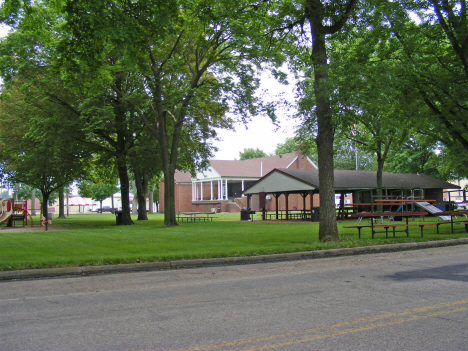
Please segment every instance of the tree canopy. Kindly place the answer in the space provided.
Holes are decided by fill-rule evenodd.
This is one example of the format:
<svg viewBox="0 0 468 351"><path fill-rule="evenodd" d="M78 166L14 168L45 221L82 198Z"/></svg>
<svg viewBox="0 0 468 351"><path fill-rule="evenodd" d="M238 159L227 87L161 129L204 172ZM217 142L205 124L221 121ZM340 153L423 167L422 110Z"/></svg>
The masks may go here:
<svg viewBox="0 0 468 351"><path fill-rule="evenodd" d="M29 181L40 177L39 171L47 168L49 183L45 193L59 186L53 175L64 165L67 183L87 173L84 159L90 155L111 159L119 173L123 202L128 195L128 166L143 186L138 192L145 193L148 179L162 171L165 181L165 226L177 225L174 202L174 171L202 168L213 152L217 128L231 128L235 119L246 122L255 115L265 114L275 119L275 102L265 101L257 91L260 85L260 72L268 68L279 81L285 81L287 76L282 70L285 66L296 76L297 116L303 122L296 137L277 147L276 153L294 152L297 144L317 161L319 167L321 212L319 235L321 241L338 239L335 214L333 169L376 169L379 178L384 170L422 172L444 179L466 176L468 161L468 108L466 100L468 85L468 20L465 1L430 0L368 1L348 0L259 1L155 0L91 0L33 1L5 0L0 7L0 22L10 24L14 31L0 41L0 68L3 79L1 121L3 169L10 179ZM240 159L268 156L259 150L245 150ZM30 154L41 161L39 168L31 162ZM138 167L145 162L152 163L151 167ZM129 214L122 222L131 224ZM129 155L140 162L131 164Z"/></svg>
<svg viewBox="0 0 468 351"><path fill-rule="evenodd" d="M245 160L258 158L267 157L268 155L263 151L258 148L254 149L255 148L245 148L243 151L239 152L239 159L241 160Z"/></svg>

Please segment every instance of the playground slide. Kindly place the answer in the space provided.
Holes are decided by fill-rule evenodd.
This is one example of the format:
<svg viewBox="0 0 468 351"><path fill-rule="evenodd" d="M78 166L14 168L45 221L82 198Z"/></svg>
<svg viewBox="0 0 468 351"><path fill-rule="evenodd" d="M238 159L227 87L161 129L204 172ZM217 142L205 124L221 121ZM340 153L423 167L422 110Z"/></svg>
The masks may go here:
<svg viewBox="0 0 468 351"><path fill-rule="evenodd" d="M0 201L0 206L2 213L1 211L0 220L0 224L3 223L9 219L9 218L13 213L14 208L13 207L13 198L1 198ZM11 203L10 210L11 211L4 210L3 205L5 201L9 201Z"/></svg>
<svg viewBox="0 0 468 351"><path fill-rule="evenodd" d="M439 212L443 212L443 211L435 206L434 206L427 202L415 202L416 205L426 210L427 211L432 214L436 214ZM448 216L439 216L439 218L445 221L450 221L452 217Z"/></svg>

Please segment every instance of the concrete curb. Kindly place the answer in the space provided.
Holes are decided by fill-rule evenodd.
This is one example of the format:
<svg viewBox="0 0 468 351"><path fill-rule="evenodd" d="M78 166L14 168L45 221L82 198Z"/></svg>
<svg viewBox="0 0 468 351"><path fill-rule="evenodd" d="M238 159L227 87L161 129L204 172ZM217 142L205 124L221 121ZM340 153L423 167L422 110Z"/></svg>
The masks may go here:
<svg viewBox="0 0 468 351"><path fill-rule="evenodd" d="M140 263L94 266L68 267L57 268L35 269L8 271L0 271L0 281L22 280L61 277L70 277L129 272L133 272L157 270L183 269L214 266L222 266L271 262L326 258L342 256L391 252L451 246L468 244L468 238L412 243L405 243L382 245L314 251L239 257L210 258L187 260L179 260L163 262Z"/></svg>

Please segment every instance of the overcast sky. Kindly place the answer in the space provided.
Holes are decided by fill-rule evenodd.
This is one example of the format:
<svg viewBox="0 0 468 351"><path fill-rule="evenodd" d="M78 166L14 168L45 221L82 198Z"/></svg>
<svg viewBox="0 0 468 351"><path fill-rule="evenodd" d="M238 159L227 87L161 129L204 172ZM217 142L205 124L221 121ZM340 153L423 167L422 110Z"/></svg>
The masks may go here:
<svg viewBox="0 0 468 351"><path fill-rule="evenodd" d="M286 113L279 111L277 125L274 125L267 116L261 116L255 117L245 125L243 124L237 124L234 131L219 131L219 136L221 140L214 144L220 149L215 155L214 159L226 160L239 159L239 153L246 148L260 149L269 154L273 154L278 143L284 143L287 137L294 137L296 122L288 117ZM272 100L285 99L291 101L293 98L293 85L285 86L277 82L274 78L264 75L262 79L262 89L268 89L270 97L264 99Z"/></svg>
<svg viewBox="0 0 468 351"><path fill-rule="evenodd" d="M256 117L246 125L241 124L237 124L234 131L219 130L218 135L221 140L213 143L219 150L213 158L223 160L232 160L239 157L239 153L246 148L257 148L262 150L268 154L274 153L277 144L284 143L287 137L294 137L295 123L283 115L278 119L279 128L272 123L268 117ZM270 93L275 95L283 92L286 99L292 99L293 86L284 86L278 83L272 78L265 77L263 85L263 89L268 89ZM8 29L6 26L0 25L0 37L7 35Z"/></svg>

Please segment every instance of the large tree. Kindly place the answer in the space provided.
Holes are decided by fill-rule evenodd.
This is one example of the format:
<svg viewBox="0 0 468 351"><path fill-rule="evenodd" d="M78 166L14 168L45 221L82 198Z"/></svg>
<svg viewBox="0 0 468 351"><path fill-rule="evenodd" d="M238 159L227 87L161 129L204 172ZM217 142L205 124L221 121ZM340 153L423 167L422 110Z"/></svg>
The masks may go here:
<svg viewBox="0 0 468 351"><path fill-rule="evenodd" d="M78 54L88 70L94 73L108 76L105 59L110 52L117 53L119 61L141 79L140 89L126 99L139 115L158 143L165 183L165 226L177 226L174 197L174 171L181 168L179 161L181 139L186 139L186 146L198 141L209 149L210 145L207 140L215 136L214 127L229 127L229 120L224 116L229 107L241 117L257 113L255 91L258 84L254 69L254 53L259 49L251 44L251 36L259 34L252 29L262 25L251 2L220 1L215 3L202 0L179 2L150 0L137 2L111 0L99 2L68 0L65 9L67 25L73 35L67 46L74 55ZM114 87L116 93L124 98L125 94ZM194 151L194 162L199 154Z"/></svg>
<svg viewBox="0 0 468 351"><path fill-rule="evenodd" d="M377 195L382 196L383 168L389 152L393 149L399 149L400 145L407 139L414 124L411 119L419 106L411 103L406 90L402 88L406 81L398 79L398 64L385 54L391 50L381 43L378 51L372 48L376 43L365 43L371 49L365 50L355 43L362 42L361 31L356 31L340 37L345 39L341 44L337 41L333 44L334 49L330 56L335 93L340 103L334 107L341 133L360 145L361 149L375 154L377 166ZM341 58L345 52L347 54L346 65L342 64Z"/></svg>
<svg viewBox="0 0 468 351"><path fill-rule="evenodd" d="M407 92L406 102L409 106L419 104L418 110L412 109L414 115L411 121L422 135L426 135L459 153L460 147L468 151L468 109L465 102L468 89L467 59L468 55L468 19L465 1L426 0L411 1L401 0L397 2L377 2L373 11L380 14L380 20L375 22L367 42L374 42L376 51L391 47L391 52L387 49L388 57L398 63L398 70L394 75L395 80L400 82L399 90ZM361 49L366 47L364 40ZM389 89L395 89L392 85Z"/></svg>
<svg viewBox="0 0 468 351"><path fill-rule="evenodd" d="M0 105L0 130L1 140L0 151L2 162L2 172L11 181L24 183L41 191L42 209L42 215L47 218L49 198L54 191L64 188L74 180L80 179L84 171L83 163L86 158L86 153L78 146L77 141L80 137L80 131L73 132L65 121L67 120L67 111L46 99L40 102L36 100L29 101L27 92L21 91L19 81L7 83L2 90ZM65 122L61 124L54 123L57 119L61 119ZM33 94L30 90L29 94Z"/></svg>
<svg viewBox="0 0 468 351"><path fill-rule="evenodd" d="M3 58L1 65L3 75L7 80L18 74L26 75L33 67L47 71L51 79L30 81L38 87L36 96L37 100L48 99L59 107L68 109L68 119L77 122L76 130L82 131L83 135L80 141L95 153L105 154L114 159L120 177L122 205L122 224L132 224L129 208L128 154L144 127L127 98L135 89L133 84L141 85L138 77L132 76L121 62L118 53L110 52L105 58L106 74L95 74L86 64L90 61L83 61L81 56L71 50L77 47L66 46L70 38L63 16L63 2L44 2L26 3L21 7L19 2L6 1L2 7L2 13L7 16L9 22L15 30L1 44ZM64 123L59 118L55 123Z"/></svg>
<svg viewBox="0 0 468 351"><path fill-rule="evenodd" d="M131 151L129 156L130 169L133 174L134 184L136 188L136 198L134 198L134 204L137 199L138 209L138 220L148 220L147 213L146 200L148 193L150 179L152 179L162 172L158 149L154 139L149 133L145 133L139 139L134 147ZM152 206L151 200L149 205ZM135 211L136 207L132 209Z"/></svg>
<svg viewBox="0 0 468 351"><path fill-rule="evenodd" d="M270 12L272 16L269 22L272 26L272 32L280 33L276 36L290 38L283 41L292 44L284 46L295 71L299 72L300 86L304 91L307 102L301 106L310 106L308 110L302 109L303 115L307 122L313 120L317 128L316 141L317 145L320 188L320 200L321 212L319 230L319 237L320 241L338 240L338 234L335 210L334 168L333 155L334 132L335 126L332 107L336 102L332 100L333 96L333 86L329 80L329 60L327 42L330 36L343 30L349 18L354 12L357 0L338 0L328 1L314 0L294 1L279 1L276 8Z"/></svg>
<svg viewBox="0 0 468 351"><path fill-rule="evenodd" d="M334 129L331 106L332 88L328 81L328 59L326 37L336 33L343 28L354 9L357 0L323 2L319 0L307 0L304 9L305 16L309 24L312 41L311 61L314 75L314 91L316 107L315 111L317 119L318 130L317 137L318 161L320 189L320 204L321 208L319 234L319 241L339 240L336 221L335 204L334 173L333 151Z"/></svg>

